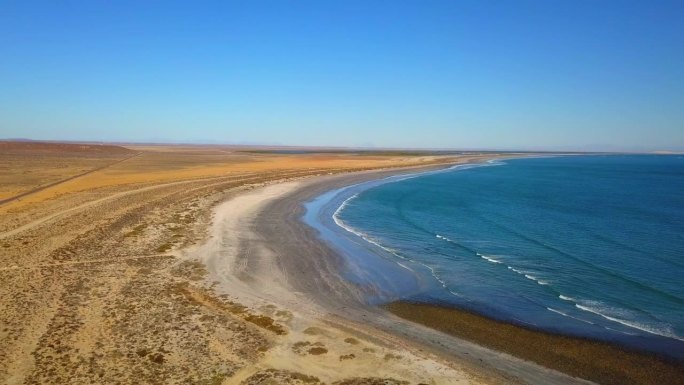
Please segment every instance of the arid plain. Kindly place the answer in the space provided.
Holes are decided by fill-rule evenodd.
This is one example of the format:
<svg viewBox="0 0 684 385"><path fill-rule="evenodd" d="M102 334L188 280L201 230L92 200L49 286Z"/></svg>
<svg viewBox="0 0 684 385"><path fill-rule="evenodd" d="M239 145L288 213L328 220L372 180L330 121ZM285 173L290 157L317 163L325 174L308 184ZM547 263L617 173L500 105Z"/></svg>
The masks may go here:
<svg viewBox="0 0 684 385"><path fill-rule="evenodd" d="M477 159L479 155L451 156L399 153L277 153L222 146L127 146L2 142L0 146L0 333L0 382L9 384L180 383L212 384L331 383L343 384L478 383L491 380L464 365L448 362L380 334L373 336L319 320L293 317L294 309L263 301L242 303L239 296L217 291L201 258L184 251L208 240L214 207L242 193L277 182L296 181L314 176L364 170L436 165Z"/></svg>

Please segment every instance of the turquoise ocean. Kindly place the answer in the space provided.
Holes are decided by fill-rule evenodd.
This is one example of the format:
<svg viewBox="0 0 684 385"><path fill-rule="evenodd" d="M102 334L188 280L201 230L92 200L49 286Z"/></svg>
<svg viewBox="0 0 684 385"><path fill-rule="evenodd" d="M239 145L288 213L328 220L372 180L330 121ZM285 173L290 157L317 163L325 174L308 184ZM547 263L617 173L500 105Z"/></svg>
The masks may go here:
<svg viewBox="0 0 684 385"><path fill-rule="evenodd" d="M684 358L684 157L676 155L596 155L513 159L382 179L330 191L307 203L304 221L318 230L320 236L345 258L344 277L364 289L371 305L400 300L427 302L460 308L534 329L613 342L637 349L655 352L679 359Z"/></svg>

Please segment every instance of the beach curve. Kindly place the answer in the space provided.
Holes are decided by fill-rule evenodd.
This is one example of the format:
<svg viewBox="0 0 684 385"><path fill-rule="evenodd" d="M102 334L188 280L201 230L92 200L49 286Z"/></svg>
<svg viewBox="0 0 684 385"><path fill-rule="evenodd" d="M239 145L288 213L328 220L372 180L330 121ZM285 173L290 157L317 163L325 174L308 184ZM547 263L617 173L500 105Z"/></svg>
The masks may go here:
<svg viewBox="0 0 684 385"><path fill-rule="evenodd" d="M330 333L350 333L357 337L361 336L383 348L409 354L411 365L403 364L402 369L411 373L408 377L428 376L438 383L451 383L458 378L464 381L490 383L512 383L585 384L589 383L540 366L445 334L426 327L403 320L382 309L365 305L362 291L340 277L339 271L344 260L316 237L315 231L302 223L303 203L326 191L407 171L392 170L355 173L338 176L327 176L263 186L231 198L216 208L210 239L205 243L185 251L185 258L200 258L209 269L209 279L215 281L216 292L229 294L252 308L274 305L291 313L292 318L288 325L292 335L284 345L292 344L309 327L325 328ZM293 361L283 357L284 349L274 349L280 356L276 359L267 357L262 365L291 369ZM357 376L367 370L377 373L377 367L362 368L361 360L356 360L354 372ZM330 375L327 370L316 374L323 379ZM437 363L442 370L433 370Z"/></svg>

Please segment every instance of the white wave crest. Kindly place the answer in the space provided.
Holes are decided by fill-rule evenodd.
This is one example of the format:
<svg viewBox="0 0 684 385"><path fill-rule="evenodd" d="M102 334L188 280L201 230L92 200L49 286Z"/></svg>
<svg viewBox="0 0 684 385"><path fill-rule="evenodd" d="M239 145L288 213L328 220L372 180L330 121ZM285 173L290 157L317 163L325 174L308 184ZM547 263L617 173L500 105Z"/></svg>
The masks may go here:
<svg viewBox="0 0 684 385"><path fill-rule="evenodd" d="M598 315L608 320L621 324L625 326L643 331L652 334L684 341L684 339L676 334L675 334L670 325L659 325L647 324L635 321L622 319L615 316L615 313L620 314L623 316L628 314L627 310L608 307L597 301L582 301L583 304L576 303L575 305L578 309Z"/></svg>
<svg viewBox="0 0 684 385"><path fill-rule="evenodd" d="M335 217L339 215L346 207L350 201L351 201L357 198L358 196L358 194L354 194L342 202L342 203L336 210L333 214L333 217Z"/></svg>
<svg viewBox="0 0 684 385"><path fill-rule="evenodd" d="M559 310L548 307L547 306L547 310L561 315L567 317L586 323L594 325L594 323L583 319L572 316L566 313Z"/></svg>
<svg viewBox="0 0 684 385"><path fill-rule="evenodd" d="M358 193L343 201L343 202L332 215L334 221L338 226L351 233L361 238L367 242L378 247L383 250L398 258L422 265L429 270L434 279L445 289L452 294L461 298L461 295L455 292L449 288L446 282L442 279L434 268L424 263L410 259L401 255L397 251L383 245L368 235L352 227L347 225L344 221L339 218L339 215L349 202L357 197ZM401 267L414 272L415 271L401 262L395 261ZM437 237L450 241L448 238L437 235Z"/></svg>
<svg viewBox="0 0 684 385"><path fill-rule="evenodd" d="M619 330L605 326L603 327L608 330L609 330L623 334L634 336L639 335L636 333L631 333L620 330Z"/></svg>
<svg viewBox="0 0 684 385"><path fill-rule="evenodd" d="M403 268L412 272L416 272L414 270L402 263L398 262L396 262L399 266Z"/></svg>
<svg viewBox="0 0 684 385"><path fill-rule="evenodd" d="M454 241L449 238L448 237L437 234L436 233L436 238L444 240L448 242L456 243Z"/></svg>
<svg viewBox="0 0 684 385"><path fill-rule="evenodd" d="M545 286L551 284L548 282L543 280L529 274L524 274L524 277L535 282L536 283L540 285Z"/></svg>
<svg viewBox="0 0 684 385"><path fill-rule="evenodd" d="M489 262L498 264L502 264L503 262L500 261L491 257L478 253L477 254L477 255Z"/></svg>
<svg viewBox="0 0 684 385"><path fill-rule="evenodd" d="M425 267L430 271L432 276L441 284L444 289L450 290L445 281L439 276L434 268L428 265L421 262L417 262L420 264Z"/></svg>
<svg viewBox="0 0 684 385"><path fill-rule="evenodd" d="M507 164L504 161L496 159L493 159L486 161L486 163L489 166L498 166Z"/></svg>
<svg viewBox="0 0 684 385"><path fill-rule="evenodd" d="M378 247L387 252L401 259L405 260L409 260L409 259L401 255L394 250L383 245L378 242L368 235L352 227L347 225L344 221L339 218L339 214L343 208L347 205L348 202L357 197L357 195L353 195L353 196L345 200L342 204L333 214L333 220L338 226L351 233Z"/></svg>

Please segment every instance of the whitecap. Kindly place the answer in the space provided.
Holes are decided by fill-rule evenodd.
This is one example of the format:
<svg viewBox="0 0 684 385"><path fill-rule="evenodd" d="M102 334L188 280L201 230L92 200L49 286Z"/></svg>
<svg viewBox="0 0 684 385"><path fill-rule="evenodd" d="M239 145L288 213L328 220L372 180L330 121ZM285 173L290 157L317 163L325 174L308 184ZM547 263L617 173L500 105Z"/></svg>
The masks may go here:
<svg viewBox="0 0 684 385"><path fill-rule="evenodd" d="M629 314L628 310L609 307L604 305L600 302L596 301L582 301L584 304L574 304L577 308L600 316L608 320L621 324L625 326L643 331L652 334L684 341L684 339L676 334L675 334L670 325L657 325L618 318L613 314L616 313L623 315L623 316Z"/></svg>
<svg viewBox="0 0 684 385"><path fill-rule="evenodd" d="M566 313L559 310L548 307L547 306L547 310L561 315L566 317L570 318L586 323L594 325L594 323L583 319L572 316Z"/></svg>
<svg viewBox="0 0 684 385"><path fill-rule="evenodd" d="M405 269L415 273L415 271L409 267L399 262L396 262L399 266Z"/></svg>
<svg viewBox="0 0 684 385"><path fill-rule="evenodd" d="M443 288L449 290L449 289L445 281L439 276L434 268L428 265L421 262L417 262L420 264L425 267L430 271L432 276L441 284Z"/></svg>
<svg viewBox="0 0 684 385"><path fill-rule="evenodd" d="M477 253L477 255L486 260L489 262L499 264L504 263L500 261L488 256L481 254Z"/></svg>
<svg viewBox="0 0 684 385"><path fill-rule="evenodd" d="M455 243L455 241L454 241L449 238L448 237L437 234L436 233L436 238L444 240L448 242Z"/></svg>

